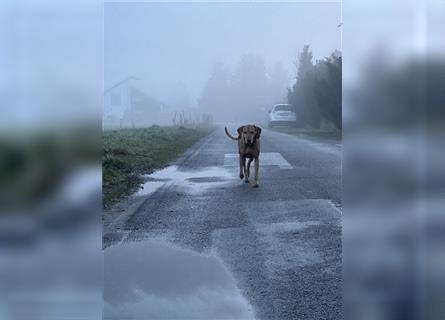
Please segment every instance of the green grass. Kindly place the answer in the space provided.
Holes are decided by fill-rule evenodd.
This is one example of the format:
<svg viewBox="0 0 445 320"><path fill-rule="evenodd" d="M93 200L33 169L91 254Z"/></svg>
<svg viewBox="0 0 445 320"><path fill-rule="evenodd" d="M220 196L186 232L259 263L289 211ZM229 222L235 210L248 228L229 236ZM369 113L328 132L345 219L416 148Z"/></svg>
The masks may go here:
<svg viewBox="0 0 445 320"><path fill-rule="evenodd" d="M342 137L342 132L341 130L329 129L308 129L304 128L286 127L276 127L272 129L274 130L285 133L295 135L307 136L330 140L339 141L341 141Z"/></svg>
<svg viewBox="0 0 445 320"><path fill-rule="evenodd" d="M164 167L174 160L189 147L203 137L210 133L212 129L206 128L167 127L153 126L149 128L133 129L127 129L108 131L103 132L103 153L102 157L103 177L103 207L107 209L111 207L115 202L135 192L142 181L141 175L150 173L157 169Z"/></svg>

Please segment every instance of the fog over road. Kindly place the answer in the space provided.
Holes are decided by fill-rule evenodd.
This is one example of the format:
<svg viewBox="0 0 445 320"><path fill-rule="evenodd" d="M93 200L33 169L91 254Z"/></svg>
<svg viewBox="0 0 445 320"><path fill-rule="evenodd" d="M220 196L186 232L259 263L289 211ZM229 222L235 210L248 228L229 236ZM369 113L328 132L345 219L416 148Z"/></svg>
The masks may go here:
<svg viewBox="0 0 445 320"><path fill-rule="evenodd" d="M335 142L300 137L263 129L261 140L260 173L260 188L253 188L238 178L237 142L227 139L222 128L218 129L192 147L172 166L153 174L140 192L139 199L126 211L105 214L104 227L105 267L105 318L138 318L143 315L161 319L171 318L192 319L338 319L342 319L341 246L341 146ZM231 133L237 128L231 125Z"/></svg>

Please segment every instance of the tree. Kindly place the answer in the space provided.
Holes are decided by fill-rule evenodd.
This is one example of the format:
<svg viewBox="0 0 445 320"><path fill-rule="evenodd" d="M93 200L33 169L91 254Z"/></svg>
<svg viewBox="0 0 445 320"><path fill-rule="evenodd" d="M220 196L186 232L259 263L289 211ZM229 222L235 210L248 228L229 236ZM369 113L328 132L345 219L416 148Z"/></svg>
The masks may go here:
<svg viewBox="0 0 445 320"><path fill-rule="evenodd" d="M303 49L300 55L297 63L298 67L297 74L297 83L295 84L301 84L304 80L304 78L308 72L312 71L314 66L312 61L313 57L312 52L309 45L304 45Z"/></svg>
<svg viewBox="0 0 445 320"><path fill-rule="evenodd" d="M244 121L254 122L264 120L265 110L270 109L273 104L281 102L286 98L286 89L288 85L288 74L280 64L276 64L269 73L262 58L253 54L246 54L240 58L240 60L233 73L229 76L221 64L217 64L204 87L198 102L199 107L203 112L212 113L217 120Z"/></svg>
<svg viewBox="0 0 445 320"><path fill-rule="evenodd" d="M319 77L316 81L314 89L315 96L320 110L321 116L325 119L333 123L337 128L342 129L342 56L334 53L328 58L320 62L318 67L319 71L318 73Z"/></svg>
<svg viewBox="0 0 445 320"><path fill-rule="evenodd" d="M257 109L262 106L266 105L268 102L268 86L267 71L263 59L260 57L252 54L248 54L241 57L240 61L233 75L231 83L231 105L237 112L239 116L243 116L250 119L253 114L257 114Z"/></svg>
<svg viewBox="0 0 445 320"><path fill-rule="evenodd" d="M285 98L286 100L287 88L289 83L288 74L281 64L277 63L274 67L270 73L269 82L270 104L281 103Z"/></svg>
<svg viewBox="0 0 445 320"><path fill-rule="evenodd" d="M321 116L314 94L314 89L316 78L316 70L312 61L313 56L309 45L305 45L298 59L297 65L298 65L296 82L288 94L288 102L293 105L296 111L300 126L301 125L308 125L315 128L319 128L321 123Z"/></svg>
<svg viewBox="0 0 445 320"><path fill-rule="evenodd" d="M204 87L204 88L198 100L198 106L203 112L210 113L214 116L219 119L223 118L227 112L229 107L229 95L230 97L229 77L223 65L219 63L215 65L211 75Z"/></svg>

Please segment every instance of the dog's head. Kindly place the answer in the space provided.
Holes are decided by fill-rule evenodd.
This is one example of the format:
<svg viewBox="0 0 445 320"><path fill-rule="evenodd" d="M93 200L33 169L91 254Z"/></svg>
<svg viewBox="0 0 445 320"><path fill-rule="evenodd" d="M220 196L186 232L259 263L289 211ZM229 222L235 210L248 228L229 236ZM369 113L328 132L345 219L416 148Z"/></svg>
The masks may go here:
<svg viewBox="0 0 445 320"><path fill-rule="evenodd" d="M255 143L256 139L259 139L261 134L261 128L254 125L245 125L243 126L242 126L237 129L238 135L238 139L240 139L244 144L248 146L252 146Z"/></svg>

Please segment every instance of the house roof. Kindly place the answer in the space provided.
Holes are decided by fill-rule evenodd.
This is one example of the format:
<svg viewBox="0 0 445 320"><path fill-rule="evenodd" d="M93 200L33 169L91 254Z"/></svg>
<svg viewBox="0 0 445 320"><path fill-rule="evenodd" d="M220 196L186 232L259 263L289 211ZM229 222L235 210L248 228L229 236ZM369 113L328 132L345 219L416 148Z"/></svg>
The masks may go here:
<svg viewBox="0 0 445 320"><path fill-rule="evenodd" d="M122 80L105 90L104 93L106 93L117 87L122 84L128 81L133 80L140 80L139 78L132 76L130 76Z"/></svg>
<svg viewBox="0 0 445 320"><path fill-rule="evenodd" d="M169 105L149 95L142 89L141 88L141 83L138 85L134 83L132 83L129 87L132 92L135 93L140 96L147 101L149 105L153 106L154 105L158 106L161 105L165 108L169 109L170 107ZM130 76L118 82L104 91L104 94L125 83L126 82L133 80L140 80L142 79L132 76Z"/></svg>

